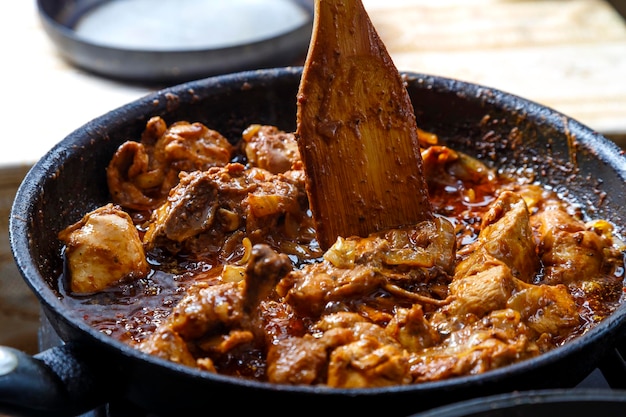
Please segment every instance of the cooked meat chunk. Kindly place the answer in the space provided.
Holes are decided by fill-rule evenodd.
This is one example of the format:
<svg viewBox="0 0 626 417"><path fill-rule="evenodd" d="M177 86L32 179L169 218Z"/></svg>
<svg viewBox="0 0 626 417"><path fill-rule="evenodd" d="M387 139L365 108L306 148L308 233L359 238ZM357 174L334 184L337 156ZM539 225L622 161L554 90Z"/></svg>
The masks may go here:
<svg viewBox="0 0 626 417"><path fill-rule="evenodd" d="M242 307L245 321L241 326L257 335L259 339L263 338L265 334L261 313L260 305L264 300L268 299L274 290L279 280L292 270L292 265L288 256L282 253L280 254L271 249L268 245L259 244L252 247L252 252L247 264L244 287L242 291Z"/></svg>
<svg viewBox="0 0 626 417"><path fill-rule="evenodd" d="M605 261L605 251L611 251L611 241L607 239L601 234L592 229L587 229L584 222L573 217L560 206L555 204L544 209L534 217L534 224L541 238L539 245L540 255L545 268L542 282L554 284L559 283L567 284L591 277L600 275L607 272Z"/></svg>
<svg viewBox="0 0 626 417"><path fill-rule="evenodd" d="M289 241L293 245L292 239L303 236L311 240L315 234L306 232L310 224L310 216L306 213L307 203L304 194L304 184L299 176L286 174L274 175L262 169L247 169L241 164L234 163L221 167L215 167L205 171L183 172L178 185L173 188L166 202L153 212L149 226L143 241L148 250L160 245L175 253L180 251L194 253L206 252L208 248L214 253L223 252L231 261L235 252L243 253L242 241L245 236L253 243L268 243L279 249L285 246L282 241Z"/></svg>
<svg viewBox="0 0 626 417"><path fill-rule="evenodd" d="M190 288L185 296L174 308L164 323L162 327L169 328L184 339L189 340L205 337L216 332L220 332L225 328L237 327L242 321L241 293L243 282L238 283L227 283L216 285L204 285L200 283Z"/></svg>
<svg viewBox="0 0 626 417"><path fill-rule="evenodd" d="M328 360L327 347L323 340L309 335L302 337L292 337L282 340L278 343L270 347L267 358L267 368L268 380L273 383L303 385L310 385L324 383L326 379Z"/></svg>
<svg viewBox="0 0 626 417"><path fill-rule="evenodd" d="M523 277L529 282L539 269L535 245L526 204L519 195L505 191L492 206L485 216L480 235L470 255L458 264L454 278L450 286L450 291L454 299L449 305L444 307L441 311L456 320L469 313L479 318L491 312L510 307L521 314L521 320L539 334L545 334L551 338L558 338L580 324L580 317L574 300L564 286L555 287L544 285L539 286L528 283L517 277ZM514 276L514 270L524 271Z"/></svg>
<svg viewBox="0 0 626 417"><path fill-rule="evenodd" d="M464 252L471 252L469 256L458 264L455 271L455 277L460 277L472 275L483 269L485 264L493 264L488 261L493 258L500 261L510 269L513 276L525 282L531 281L539 268L539 259L536 252L535 242L530 223L529 213L523 199L516 193L504 191L490 207L483 220L479 237L475 243L465 248Z"/></svg>
<svg viewBox="0 0 626 417"><path fill-rule="evenodd" d="M208 128L199 122L192 123L180 121L174 123L161 135L157 137L154 146L154 156L156 160L179 172L183 171L206 170L212 167L225 165L230 162L234 148L226 138L216 131ZM155 138L148 139L145 135L141 138L143 143L151 143Z"/></svg>
<svg viewBox="0 0 626 417"><path fill-rule="evenodd" d="M295 270L280 283L278 288L279 294L284 294L285 300L300 314L316 317L322 314L329 303L345 303L349 298L371 293L384 285L385 277L378 271L366 266L358 266L348 269L337 269L326 263L316 264L301 270Z"/></svg>
<svg viewBox="0 0 626 417"><path fill-rule="evenodd" d="M171 192L166 203L153 212L152 220L144 238L147 249L151 249L160 243L160 240L167 240L179 243L208 229L213 225L220 205L217 199L217 190L212 177L205 172L196 171L189 174L182 172L180 182Z"/></svg>
<svg viewBox="0 0 626 417"><path fill-rule="evenodd" d="M273 126L266 126L254 124L247 128L242 135L244 151L250 164L253 166L264 169L274 174L283 173L290 170L300 160L300 156L297 143L294 134L282 131Z"/></svg>
<svg viewBox="0 0 626 417"><path fill-rule="evenodd" d="M517 194L507 191L502 193L485 215L478 240L473 244L470 253L457 264L454 277L449 287L453 300L450 304L441 309L442 314L459 319L464 315L471 314L479 318L492 311L505 308L507 301L516 288L516 281L520 279L530 281L539 268L539 261L529 220L529 214L523 199Z"/></svg>
<svg viewBox="0 0 626 417"><path fill-rule="evenodd" d="M339 238L335 244L325 253L323 262L307 265L299 270L295 270L279 283L277 290L279 295L284 296L286 301L302 314L321 315L328 305L343 304L348 303L350 299L359 298L383 289L405 298L411 302L417 301L438 303L437 295L420 291L420 284L437 279L448 280L448 271L453 270L455 239L452 226L447 220L441 218L421 223L414 228L383 232L364 238L354 237L347 239Z"/></svg>
<svg viewBox="0 0 626 417"><path fill-rule="evenodd" d="M323 318L314 329L324 331L322 337L332 349L328 366L328 385L333 387L352 388L372 387L405 384L410 382L408 354L388 332L383 327L362 319L358 315L351 313L337 313Z"/></svg>
<svg viewBox="0 0 626 417"><path fill-rule="evenodd" d="M65 243L65 254L69 272L69 286L72 293L81 294L98 292L124 279L131 279L142 278L148 274L149 268L138 232L128 214L113 204L108 204L87 214L78 222L61 231L58 238Z"/></svg>
<svg viewBox="0 0 626 417"><path fill-rule="evenodd" d="M532 169L511 173L439 144L437 136L428 132L418 132L433 218L422 223L378 232L366 237L340 236L326 252L320 250L305 187L306 179L295 136L274 126L250 125L233 146L220 134L199 123L178 122L168 125L156 116L149 121L139 141L122 144L107 167L107 178L114 203L91 212L58 235L65 245L72 292L82 297L64 297L91 325L143 351L170 361L216 373L271 383L349 388L366 388L417 383L480 373L536 356L571 341L611 314L624 301L624 244L616 235L611 224L601 219L585 222L581 209L565 201L555 191L534 182Z"/></svg>
<svg viewBox="0 0 626 417"><path fill-rule="evenodd" d="M336 316L332 314L328 320L323 320L316 329L324 332L316 337L309 335L299 338L288 338L272 346L268 354L268 375L271 382L306 384L325 382L328 386L345 388L375 387L410 383L407 353L392 338L387 335L382 327L366 321L361 316L346 313Z"/></svg>
<svg viewBox="0 0 626 417"><path fill-rule="evenodd" d="M167 196L171 188L178 184L178 172L185 171L205 170L214 166L224 166L230 161L234 148L227 139L217 132L208 128L200 123L176 122L168 128L164 120L155 116L148 121L140 142L129 141L122 144L113 157L107 168L107 178L109 190L112 196L113 202L127 208L139 210L152 209L160 205Z"/></svg>
<svg viewBox="0 0 626 417"><path fill-rule="evenodd" d="M266 245L257 245L252 248L243 280L213 285L198 283L188 290L185 296L174 308L171 313L152 336L140 344L139 349L148 352L158 349L164 349L164 355L187 361L184 346L196 342L201 351L223 354L241 345L252 344L259 348L272 341L265 338L262 302L269 297L276 284L291 268L291 262L286 255L277 253ZM204 357L202 367L212 366L209 358Z"/></svg>
<svg viewBox="0 0 626 417"><path fill-rule="evenodd" d="M410 308L398 308L393 318L386 327L385 330L393 339L397 340L402 347L410 352L417 352L426 348L430 347L439 343L443 337L430 323L425 317L422 305L416 303Z"/></svg>
<svg viewBox="0 0 626 417"><path fill-rule="evenodd" d="M112 201L124 207L132 209L149 209L158 205L163 197L177 180L177 174L172 176L173 172L168 172L170 178L166 178L166 174L163 170L151 166L150 156L145 146L138 142L127 141L119 147L107 168L107 175L108 187L112 195Z"/></svg>
<svg viewBox="0 0 626 417"><path fill-rule="evenodd" d="M494 310L505 308L507 301L512 294L515 288L515 278L512 276L510 268L495 259L488 261L482 259L483 263L480 264L482 269L477 271L473 274L454 279L450 285L450 291L454 301L447 306L443 310L451 316L461 317L466 314L472 314L480 318L484 315Z"/></svg>
<svg viewBox="0 0 626 417"><path fill-rule="evenodd" d="M540 351L537 345L532 340L530 330L522 321L519 312L509 309L495 311L485 316L480 320L453 332L440 344L416 353L411 354L410 365L412 374L415 382L435 381L461 375L477 374L527 358L538 355Z"/></svg>
<svg viewBox="0 0 626 417"><path fill-rule="evenodd" d="M177 363L193 367L196 367L196 361L189 350L185 341L176 333L169 329L158 329L152 336L141 344L139 348L143 352Z"/></svg>
<svg viewBox="0 0 626 417"><path fill-rule="evenodd" d="M539 334L545 334L553 338L559 339L570 333L572 329L582 322L574 299L563 285L543 285L521 284L521 289L508 300L507 306L519 312L523 321L532 329Z"/></svg>
<svg viewBox="0 0 626 417"><path fill-rule="evenodd" d="M331 387L346 388L380 387L394 385L404 385L412 382L409 373L408 353L394 344L378 340L374 338L360 338L354 342L339 347L332 351L329 364L327 385Z"/></svg>

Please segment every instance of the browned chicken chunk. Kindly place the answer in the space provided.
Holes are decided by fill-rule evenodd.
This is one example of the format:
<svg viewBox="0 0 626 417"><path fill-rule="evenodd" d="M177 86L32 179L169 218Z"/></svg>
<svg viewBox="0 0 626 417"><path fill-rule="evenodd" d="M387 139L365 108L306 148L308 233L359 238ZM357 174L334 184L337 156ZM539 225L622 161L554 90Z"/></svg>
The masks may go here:
<svg viewBox="0 0 626 417"><path fill-rule="evenodd" d="M139 278L148 274L149 268L138 232L128 214L111 203L87 214L78 222L60 232L59 237L65 244L65 254L69 272L69 286L72 292L80 294L98 292L126 278Z"/></svg>
<svg viewBox="0 0 626 417"><path fill-rule="evenodd" d="M124 142L114 155L107 169L108 186L114 202L126 208L141 210L152 209L161 204L170 191L178 182L178 174L182 171L206 170L211 167L225 165L230 161L234 148L227 139L217 132L208 128L200 123L176 122L168 128L164 120L159 117L153 117L148 122L140 142Z"/></svg>
<svg viewBox="0 0 626 417"><path fill-rule="evenodd" d="M180 182L170 193L166 202L154 211L143 242L148 250L158 246L166 248L172 253L183 252L199 253L209 249L215 253L222 253L224 258L233 258L232 254L243 251L243 240L246 236L253 243L270 243L278 249L294 244L299 237L305 243L315 236L312 232L307 236L311 221L306 212L306 202L302 179L299 175L282 174L276 175L260 168L246 169L243 165L234 163L204 171L184 172L180 174Z"/></svg>
<svg viewBox="0 0 626 417"><path fill-rule="evenodd" d="M562 283L566 284L608 272L605 268L605 251L610 251L612 243L601 234L592 229L587 229L585 223L576 219L569 214L559 205L550 205L535 216L534 223L541 238L539 249L545 268L544 276L542 281L548 283Z"/></svg>
<svg viewBox="0 0 626 417"><path fill-rule="evenodd" d="M274 174L283 173L291 170L294 165L301 161L297 143L294 134L282 131L273 126L255 125L251 125L242 134L244 151L251 165L257 167L264 169Z"/></svg>

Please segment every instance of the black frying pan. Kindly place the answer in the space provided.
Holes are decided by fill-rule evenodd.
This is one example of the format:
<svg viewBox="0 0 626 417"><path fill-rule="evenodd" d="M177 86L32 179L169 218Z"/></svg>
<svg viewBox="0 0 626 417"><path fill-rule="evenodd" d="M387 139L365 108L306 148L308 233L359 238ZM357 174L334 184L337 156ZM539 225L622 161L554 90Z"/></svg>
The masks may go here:
<svg viewBox="0 0 626 417"><path fill-rule="evenodd" d="M612 349L625 332L626 304L585 335L560 348L530 360L481 374L419 385L350 390L321 387L272 385L202 372L146 355L90 328L77 313L68 309L54 287L62 266L57 232L109 200L104 169L117 147L126 140L138 138L150 116L160 115L169 123L177 120L200 121L234 139L251 123L273 124L287 131L295 129L296 95L302 68L286 68L239 73L196 81L159 91L113 111L77 129L45 155L28 173L17 193L10 217L11 247L20 272L40 300L43 311L66 344L43 353L37 358L22 358L17 370L0 378L0 402L8 408L27 407L68 415L117 398L160 414L187 415L202 409L208 413L225 402L242 414L266 411L275 415L292 414L304 409L326 415L368 413L383 406L386 415L407 415L455 401L510 391L576 386ZM418 124L424 129L437 133L443 142L492 164L520 167L531 166L542 172L541 181L567 192L569 197L578 201L592 216L612 220L620 234L626 233L626 160L616 145L583 125L559 113L527 100L482 86L427 75L407 74L409 91L415 107ZM22 389L12 389L13 384L22 384ZM239 398L235 405L227 398Z"/></svg>

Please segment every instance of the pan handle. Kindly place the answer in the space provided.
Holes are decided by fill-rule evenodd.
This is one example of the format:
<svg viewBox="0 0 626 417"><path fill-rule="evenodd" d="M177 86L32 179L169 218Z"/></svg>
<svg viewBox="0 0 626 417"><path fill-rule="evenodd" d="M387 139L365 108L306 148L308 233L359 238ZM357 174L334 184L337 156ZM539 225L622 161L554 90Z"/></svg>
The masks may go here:
<svg viewBox="0 0 626 417"><path fill-rule="evenodd" d="M45 416L56 417L75 416L96 408L110 399L115 384L105 385L103 374L104 365L95 358L87 359L88 353L87 349L74 343L68 343L50 349L33 356L10 347L0 346L0 413L7 413L12 416Z"/></svg>

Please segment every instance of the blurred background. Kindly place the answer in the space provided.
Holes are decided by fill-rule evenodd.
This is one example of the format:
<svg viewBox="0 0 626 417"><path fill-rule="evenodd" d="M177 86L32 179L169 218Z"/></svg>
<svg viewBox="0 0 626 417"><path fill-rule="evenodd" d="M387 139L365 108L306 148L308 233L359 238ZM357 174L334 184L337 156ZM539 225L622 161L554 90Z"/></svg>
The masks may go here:
<svg viewBox="0 0 626 417"><path fill-rule="evenodd" d="M364 5L399 70L434 74L487 85L539 102L576 119L626 148L626 0L363 0ZM0 157L0 343L35 353L39 313L36 301L22 282L13 261L8 242L8 217L15 191L29 167L66 135L92 119L153 91L179 81L172 77L166 80L143 79L134 72L132 80L92 73L68 59L83 42L70 27L75 23L63 1L51 2L56 17L41 17L36 0L21 0L13 4L0 29L3 46L3 150ZM169 33L164 37L151 39L162 45L178 36L170 48L186 50L202 69L212 73L274 65L302 65L308 44L310 16L293 6L312 8L312 1L185 0L170 4L190 5L199 9L179 15L179 9L166 11L168 18L143 22L158 34ZM95 42L133 41L131 48L150 49L140 32L115 38L111 25L93 25L90 34L81 32L83 37L96 36ZM203 18L214 19L202 27L214 28L204 44L193 37L193 20ZM142 15L146 0L113 0L105 3L138 3L134 12ZM255 11L243 22L241 9L234 16L226 3ZM99 62L89 56L88 64L108 64L112 58L104 54ZM175 18L187 19L188 24L176 25ZM275 37L280 37L280 42L259 42ZM177 28L188 29L184 34L170 32ZM229 34L229 39L214 39L221 34ZM226 29L216 31L214 24ZM74 7L82 1L72 0Z"/></svg>

